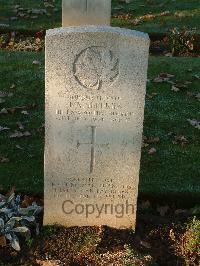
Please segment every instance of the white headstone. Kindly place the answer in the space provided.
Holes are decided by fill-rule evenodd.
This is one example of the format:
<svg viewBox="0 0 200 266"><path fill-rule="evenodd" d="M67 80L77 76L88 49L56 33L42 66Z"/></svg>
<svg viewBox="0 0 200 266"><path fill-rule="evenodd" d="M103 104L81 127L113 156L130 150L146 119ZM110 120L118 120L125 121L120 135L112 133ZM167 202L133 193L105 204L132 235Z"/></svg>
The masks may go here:
<svg viewBox="0 0 200 266"><path fill-rule="evenodd" d="M110 25L111 9L111 0L63 0L62 15L62 26L65 27L71 26L90 25Z"/></svg>
<svg viewBox="0 0 200 266"><path fill-rule="evenodd" d="M81 226L106 225L118 228L134 228L135 226L139 176L143 123L146 80L148 60L149 39L147 34L134 31L106 26L98 27L88 26L86 27L74 27L55 29L47 31L46 42L46 136L45 159L45 198L44 224L60 224L66 226Z"/></svg>

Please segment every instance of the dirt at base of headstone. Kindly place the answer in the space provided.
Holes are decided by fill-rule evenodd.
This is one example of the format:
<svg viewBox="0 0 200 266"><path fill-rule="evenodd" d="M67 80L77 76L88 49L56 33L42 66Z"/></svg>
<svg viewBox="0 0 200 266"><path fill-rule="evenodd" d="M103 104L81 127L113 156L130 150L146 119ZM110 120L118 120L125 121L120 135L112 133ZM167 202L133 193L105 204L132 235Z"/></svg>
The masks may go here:
<svg viewBox="0 0 200 266"><path fill-rule="evenodd" d="M55 227L45 227L39 237L35 240L31 246L23 245L20 254L9 248L0 249L0 262L2 261L3 265L40 265L44 266L78 265L95 265L93 266L108 265L159 265L165 266L185 265L184 261L176 254L175 241L183 232L183 225L188 219L182 213L176 220L171 216L166 217L149 214L138 214L136 233L130 230L119 230L106 227L75 227L71 228ZM193 265L199 265L194 263Z"/></svg>

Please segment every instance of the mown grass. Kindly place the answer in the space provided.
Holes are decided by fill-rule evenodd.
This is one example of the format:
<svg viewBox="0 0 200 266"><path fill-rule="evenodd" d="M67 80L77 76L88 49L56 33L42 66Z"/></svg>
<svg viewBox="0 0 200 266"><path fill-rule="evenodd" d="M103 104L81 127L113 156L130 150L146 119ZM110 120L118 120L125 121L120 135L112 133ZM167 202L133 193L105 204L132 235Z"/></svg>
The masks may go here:
<svg viewBox="0 0 200 266"><path fill-rule="evenodd" d="M164 33L168 32L171 28L177 27L181 28L185 27L189 29L196 29L196 33L200 33L200 27L199 29L200 21L200 15L199 0L189 0L191 1L183 0L179 0L175 1L171 0L134 0L129 4L122 4L117 0L113 0L113 13L122 13L126 14L128 13L133 15L133 19L137 19L141 16L143 16L147 14L158 15L156 18L151 19L147 19L139 25L135 26L133 24L130 20L121 19L117 18L113 18L112 23L113 26L126 27L149 33ZM169 10L170 14L166 16L161 16L158 14ZM121 9L117 9L120 7L121 5Z"/></svg>
<svg viewBox="0 0 200 266"><path fill-rule="evenodd" d="M154 19L150 19L143 22L139 26L134 26L130 20L115 18L112 19L112 25L115 26L126 27L151 33L166 33L170 28L177 27L197 28L199 34L200 16L199 0L179 0L175 1L171 0L133 0L131 4L126 4L117 0L112 0L112 9L113 17L118 14L125 14L129 13L132 14L134 19L149 13L154 14L159 14L165 11L170 11L170 15L166 16L159 16ZM49 7L47 10L47 14L41 15L34 19L30 18L19 18L16 20L12 20L16 15L13 11L13 7L18 4L24 8L30 8L45 9L44 1L40 0L35 1L31 0L16 1L14 0L1 0L0 7L0 29L9 30L9 31L13 30L38 31L61 26L61 0L55 1L54 5L56 9ZM9 26L5 28L2 24L8 24ZM53 2L49 0L49 4ZM178 12L178 15L175 13Z"/></svg>
<svg viewBox="0 0 200 266"><path fill-rule="evenodd" d="M44 64L41 66L33 65L32 62L37 59L43 60L44 55L32 53L14 53L0 52L0 81L0 90L9 89L12 84L16 84L16 88L12 90L14 94L13 97L7 98L5 103L1 104L1 109L4 107L13 107L26 105L35 103L36 107L31 110L27 110L31 115L25 115L21 114L21 110L17 110L15 114L0 115L0 125L7 125L11 130L0 133L0 154L9 157L10 162L5 164L0 164L0 183L6 190L10 187L15 186L22 191L38 193L42 193L43 187L43 138L37 130L41 126L44 121ZM17 127L16 122L20 122L25 126L25 130L31 131L32 136L19 139L10 139L8 133L12 133ZM15 146L19 144L22 149L19 149Z"/></svg>
<svg viewBox="0 0 200 266"><path fill-rule="evenodd" d="M16 13L13 12L14 8L16 5L20 5L21 8L36 9L45 9L44 2L43 0L24 0L20 1L12 0L1 0L0 5L0 24L6 24L10 26L8 27L2 26L0 25L0 29L8 30L33 31L38 31L51 28L60 27L61 23L61 0L57 1L54 5L58 10L59 11L54 11L53 8L47 8L47 14L39 15L38 14L38 18L33 19L29 17L27 18L22 18L18 17L17 20L12 20L13 17L16 17ZM50 4L53 1L49 1Z"/></svg>
<svg viewBox="0 0 200 266"><path fill-rule="evenodd" d="M158 197L164 195L180 195L188 194L192 196L200 194L199 178L200 176L199 153L200 148L199 141L199 130L193 127L188 123L187 119L199 119L200 113L199 111L200 103L197 98L187 96L187 90L191 93L197 94L199 89L199 80L192 75L198 74L199 68L200 60L193 58L181 58L151 57L149 67L149 78L153 79L161 72L167 72L175 75L174 80L185 81L191 81L187 88L177 92L171 91L171 84L148 82L147 92L148 96L157 93L153 98L146 97L144 135L148 137L160 137L160 142L143 149L142 156L140 176L140 194L154 195ZM15 111L15 113L4 114L0 114L0 126L9 127L11 130L0 132L0 156L9 158L10 162L4 163L0 163L0 185L4 190L8 190L12 186L16 186L17 190L26 193L43 194L43 161L44 137L40 128L44 122L44 53L18 52L12 52L0 51L0 91L11 91L15 94L11 97L7 97L5 103L0 104L0 110L4 108L20 106L31 104L37 104L33 109L28 109L29 115L22 114L21 111L25 109ZM19 127L15 124L20 121L25 126L24 130L28 130L32 135L28 137L10 139L9 135ZM188 139L189 143L185 145L177 144L173 144L174 135L183 135ZM148 155L148 150L153 147L158 151L153 155ZM40 60L42 65L32 65L33 60ZM15 88L10 90L11 84L15 84Z"/></svg>
<svg viewBox="0 0 200 266"><path fill-rule="evenodd" d="M177 92L171 91L171 84L156 84L152 82L147 86L147 93L151 95L156 92L158 94L152 99L146 99L144 131L144 135L160 137L160 143L156 145L150 145L157 149L155 156L149 156L144 150L141 163L141 177L140 190L143 192L160 193L169 197L169 194L184 194L199 195L200 189L200 182L199 184L200 172L199 160L200 154L200 137L199 130L193 127L188 123L187 119L195 119L200 120L200 103L197 99L188 96L188 93L199 93L199 81L193 77L199 72L200 59L180 58L151 57L150 60L148 77L153 78L161 72L165 72L176 75L174 79L181 82L188 81L192 82L187 88ZM188 140L190 144L182 145L173 144L174 136L184 135Z"/></svg>

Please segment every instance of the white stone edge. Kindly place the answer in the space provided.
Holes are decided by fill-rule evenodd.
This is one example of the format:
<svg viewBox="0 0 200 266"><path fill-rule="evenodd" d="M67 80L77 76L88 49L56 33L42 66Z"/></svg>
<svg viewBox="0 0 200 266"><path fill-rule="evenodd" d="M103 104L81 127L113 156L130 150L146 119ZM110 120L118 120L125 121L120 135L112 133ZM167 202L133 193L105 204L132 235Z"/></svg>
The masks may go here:
<svg viewBox="0 0 200 266"><path fill-rule="evenodd" d="M116 33L124 36L135 37L145 41L146 42L150 43L149 35L146 33L129 29L121 28L117 27L105 26L93 26L89 25L91 26L83 26L69 27L65 27L50 29L46 31L46 37L51 36L66 34L75 33L93 33L98 32L96 33L105 32Z"/></svg>

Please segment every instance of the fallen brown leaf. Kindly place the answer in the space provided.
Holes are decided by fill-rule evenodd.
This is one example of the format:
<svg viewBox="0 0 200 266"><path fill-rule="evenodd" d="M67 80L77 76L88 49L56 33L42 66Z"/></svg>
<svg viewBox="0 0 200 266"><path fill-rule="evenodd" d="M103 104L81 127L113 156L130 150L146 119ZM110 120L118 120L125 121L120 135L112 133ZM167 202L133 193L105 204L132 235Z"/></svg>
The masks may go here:
<svg viewBox="0 0 200 266"><path fill-rule="evenodd" d="M176 85L174 86L180 89L184 89L188 87L186 86L189 85L185 82L177 82L173 85Z"/></svg>
<svg viewBox="0 0 200 266"><path fill-rule="evenodd" d="M175 92L181 91L180 90L180 89L174 86L172 86L171 90Z"/></svg>
<svg viewBox="0 0 200 266"><path fill-rule="evenodd" d="M9 130L11 128L5 127L0 126L0 132L7 130Z"/></svg>
<svg viewBox="0 0 200 266"><path fill-rule="evenodd" d="M142 143L142 148L145 148L149 146L150 145L146 143L147 137L145 136L143 136Z"/></svg>
<svg viewBox="0 0 200 266"><path fill-rule="evenodd" d="M52 3L44 2L44 6L47 8L50 7L54 8L54 5Z"/></svg>
<svg viewBox="0 0 200 266"><path fill-rule="evenodd" d="M171 83L170 79L174 77L174 75L167 73L160 73L158 77L156 77L153 81L156 83L170 82Z"/></svg>
<svg viewBox="0 0 200 266"><path fill-rule="evenodd" d="M2 108L4 109L1 109L0 114L8 114L8 112L6 108Z"/></svg>
<svg viewBox="0 0 200 266"><path fill-rule="evenodd" d="M177 135L179 136L175 136L175 141L174 139L173 144L177 144L180 143L182 145L188 144L189 142L186 137L182 135Z"/></svg>
<svg viewBox="0 0 200 266"><path fill-rule="evenodd" d="M8 158L1 156L0 157L0 163L8 163L10 160Z"/></svg>
<svg viewBox="0 0 200 266"><path fill-rule="evenodd" d="M16 148L22 150L24 149L19 145L16 145Z"/></svg>
<svg viewBox="0 0 200 266"><path fill-rule="evenodd" d="M175 234L173 230L174 229L170 229L170 231L169 236L172 241L175 241L176 239Z"/></svg>
<svg viewBox="0 0 200 266"><path fill-rule="evenodd" d="M41 62L37 60L35 60L31 63L34 65L41 65Z"/></svg>
<svg viewBox="0 0 200 266"><path fill-rule="evenodd" d="M9 136L11 137L9 138L18 138L31 136L31 133L27 131L23 132L17 131L17 130Z"/></svg>
<svg viewBox="0 0 200 266"><path fill-rule="evenodd" d="M159 73L161 74L159 76L163 78L172 78L176 76L168 73L161 72L163 73Z"/></svg>
<svg viewBox="0 0 200 266"><path fill-rule="evenodd" d="M7 108L7 111L12 114L14 114L16 110L16 108Z"/></svg>
<svg viewBox="0 0 200 266"><path fill-rule="evenodd" d="M173 14L177 17L183 18L187 16L187 14L183 12L179 11L178 11Z"/></svg>
<svg viewBox="0 0 200 266"><path fill-rule="evenodd" d="M2 247L6 247L6 245L7 245L5 236L0 236L0 246Z"/></svg>
<svg viewBox="0 0 200 266"><path fill-rule="evenodd" d="M32 135L31 134L29 131L25 131L23 134L23 136L27 137Z"/></svg>
<svg viewBox="0 0 200 266"><path fill-rule="evenodd" d="M199 129L200 129L200 121L198 121L194 119L187 119L187 120L190 124L191 125L196 128Z"/></svg>
<svg viewBox="0 0 200 266"><path fill-rule="evenodd" d="M0 91L0 98L8 97L12 97L13 95L13 93L2 91Z"/></svg>
<svg viewBox="0 0 200 266"><path fill-rule="evenodd" d="M159 143L160 142L160 138L158 137L152 137L144 139L144 142L148 144Z"/></svg>
<svg viewBox="0 0 200 266"><path fill-rule="evenodd" d="M46 261L42 260L36 260L37 264L39 264L41 266L61 266L60 261L56 260L44 260Z"/></svg>
<svg viewBox="0 0 200 266"><path fill-rule="evenodd" d="M156 153L158 151L154 148L151 148L148 152L149 155L152 155Z"/></svg>
<svg viewBox="0 0 200 266"><path fill-rule="evenodd" d="M12 84L10 87L10 89L14 89L16 87L15 84Z"/></svg>
<svg viewBox="0 0 200 266"><path fill-rule="evenodd" d="M168 57L173 57L173 54L168 52L169 53L165 53L165 56Z"/></svg>
<svg viewBox="0 0 200 266"><path fill-rule="evenodd" d="M196 74L197 75L194 75L195 78L199 80L200 78L200 76Z"/></svg>
<svg viewBox="0 0 200 266"><path fill-rule="evenodd" d="M149 94L145 95L150 99L152 99L159 94L155 93L151 93L153 94Z"/></svg>
<svg viewBox="0 0 200 266"><path fill-rule="evenodd" d="M142 148L145 148L149 146L149 144L143 142L142 144Z"/></svg>
<svg viewBox="0 0 200 266"><path fill-rule="evenodd" d="M25 115L29 115L30 114L26 111L21 111L21 113Z"/></svg>
<svg viewBox="0 0 200 266"><path fill-rule="evenodd" d="M23 137L23 133L18 131L16 131L10 135L10 138L18 138Z"/></svg>
<svg viewBox="0 0 200 266"><path fill-rule="evenodd" d="M27 112L22 109L31 109L36 107L37 106L33 103L34 104L29 104L25 106L17 106L10 108L6 108L6 111L12 114L16 112L16 110L21 110L25 112Z"/></svg>
<svg viewBox="0 0 200 266"><path fill-rule="evenodd" d="M31 204L35 201L34 197L29 196L25 195L23 200L21 204L22 209L23 208L26 208L31 205L33 205Z"/></svg>
<svg viewBox="0 0 200 266"><path fill-rule="evenodd" d="M164 81L164 79L160 77L156 77L153 81L153 82L158 83L162 83L166 81L165 79Z"/></svg>
<svg viewBox="0 0 200 266"><path fill-rule="evenodd" d="M24 127L22 123L20 122L18 122L16 123L20 130L24 130Z"/></svg>
<svg viewBox="0 0 200 266"><path fill-rule="evenodd" d="M140 18L136 18L136 19L130 21L134 26L138 26L139 25L143 22Z"/></svg>
<svg viewBox="0 0 200 266"><path fill-rule="evenodd" d="M160 12L160 16L167 16L171 15L171 12L169 11L165 11L161 13Z"/></svg>

